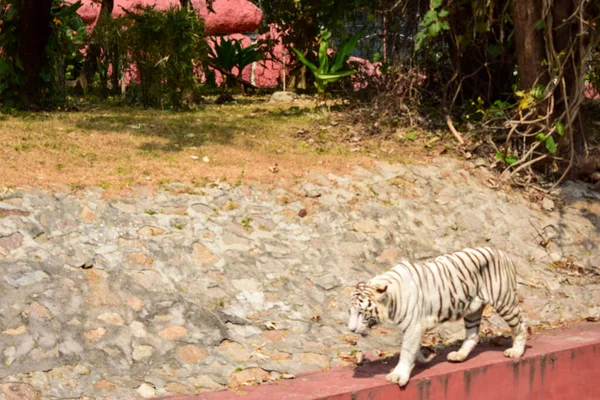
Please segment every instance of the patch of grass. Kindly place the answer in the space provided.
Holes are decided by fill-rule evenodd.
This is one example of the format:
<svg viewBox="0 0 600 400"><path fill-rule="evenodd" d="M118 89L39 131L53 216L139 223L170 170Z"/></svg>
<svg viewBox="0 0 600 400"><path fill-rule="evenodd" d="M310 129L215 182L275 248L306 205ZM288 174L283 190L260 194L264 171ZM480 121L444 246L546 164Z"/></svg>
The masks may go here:
<svg viewBox="0 0 600 400"><path fill-rule="evenodd" d="M145 110L128 106L82 102L78 112L41 112L37 113L17 111L2 116L0 127L0 159L9 160L0 164L3 184L20 186L81 183L113 190L118 190L133 185L164 185L170 182L199 182L203 187L218 179L239 184L256 181L264 183L301 181L307 171L323 171L342 174L349 172L352 165L367 165L372 161L361 152L349 152L354 145L345 141L344 132L353 127L329 124L330 117L324 117L314 110L312 100L291 105L266 103L263 98L238 96L238 103L224 107L210 104L192 112L177 112L157 110ZM268 168L277 162L280 171L275 175ZM307 137L298 137L298 131L306 132ZM206 155L210 162L201 160ZM192 160L191 154L200 156ZM62 169L68 166L68 174Z"/></svg>

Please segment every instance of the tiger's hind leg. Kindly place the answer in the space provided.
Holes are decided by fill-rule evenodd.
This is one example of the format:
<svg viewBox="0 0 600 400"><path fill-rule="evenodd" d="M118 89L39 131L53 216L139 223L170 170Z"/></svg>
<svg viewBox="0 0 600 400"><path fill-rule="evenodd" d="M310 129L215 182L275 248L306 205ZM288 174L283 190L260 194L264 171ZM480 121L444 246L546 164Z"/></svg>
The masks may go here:
<svg viewBox="0 0 600 400"><path fill-rule="evenodd" d="M473 349L476 347L479 342L479 333L482 313L484 306L480 306L478 310L464 317L464 322L466 330L466 337L458 351L454 351L448 354L447 360L453 362L461 362L465 360Z"/></svg>
<svg viewBox="0 0 600 400"><path fill-rule="evenodd" d="M511 306L507 306L497 312L507 323L511 329L513 334L513 346L503 352L505 356L511 358L519 358L525 353L525 346L528 334L527 331L527 326L523 320L523 316L516 298L515 301Z"/></svg>

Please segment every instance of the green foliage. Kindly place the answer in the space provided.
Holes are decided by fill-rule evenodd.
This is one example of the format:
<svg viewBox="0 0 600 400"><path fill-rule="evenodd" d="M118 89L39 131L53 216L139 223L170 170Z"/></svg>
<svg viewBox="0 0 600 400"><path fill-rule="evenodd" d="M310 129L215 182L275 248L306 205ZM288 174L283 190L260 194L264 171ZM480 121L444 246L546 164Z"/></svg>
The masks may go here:
<svg viewBox="0 0 600 400"><path fill-rule="evenodd" d="M125 17L114 18L107 13L101 13L88 42L90 47L95 46L98 52L96 71L93 81L100 86L101 95L106 96L109 82L116 83L121 76L120 71L124 66L128 64L128 47L126 30L131 22Z"/></svg>
<svg viewBox="0 0 600 400"><path fill-rule="evenodd" d="M266 50L264 47L266 43L262 41L243 47L241 40L220 37L220 39L212 38L212 47L209 47L208 60L209 64L228 73L233 74L233 70L237 68L237 76L241 78L242 73L245 67L255 62L260 62L266 60ZM228 87L234 83L230 80L226 80Z"/></svg>
<svg viewBox="0 0 600 400"><path fill-rule="evenodd" d="M76 11L83 5L80 1L72 3L61 0L54 0L51 9L50 25L51 31L45 50L48 60L40 73L43 101L49 101L64 100L65 86L65 80L72 78L76 69L83 60L81 50L85 43L86 33L85 26ZM0 71L0 102L7 104L19 104L18 94L25 83L22 61L19 57L19 28L21 20L19 14L20 0L4 0L0 9Z"/></svg>
<svg viewBox="0 0 600 400"><path fill-rule="evenodd" d="M496 155L496 159L503 161L508 165L510 165L515 164L518 160L519 159L514 156L507 156L502 153L498 152Z"/></svg>
<svg viewBox="0 0 600 400"><path fill-rule="evenodd" d="M330 63L328 52L330 48L329 41L331 37L331 33L327 30L323 30L319 36L317 57L318 55L319 67L311 62L296 48L292 48L302 63L308 67L315 77L315 85L319 93L324 96L326 92L327 85L357 72L353 70L341 70L346 63L351 53L357 45L361 34L357 33L350 38L345 43L340 50L336 52L334 61Z"/></svg>
<svg viewBox="0 0 600 400"><path fill-rule="evenodd" d="M50 71L43 71L41 75L43 80L53 89L57 89L61 99L65 100L65 79L75 79L74 72L76 66L80 66L83 61L83 56L81 52L85 44L87 35L86 28L83 22L77 12L82 5L80 1L70 4L61 0L55 0L51 10L51 22L52 34L49 39L46 49L46 53L49 59Z"/></svg>
<svg viewBox="0 0 600 400"><path fill-rule="evenodd" d="M23 72L23 67L18 57L19 27L20 20L18 12L17 0L6 0L7 5L0 8L0 48L2 51L0 54L0 101L6 102L20 88L24 86L25 82Z"/></svg>
<svg viewBox="0 0 600 400"><path fill-rule="evenodd" d="M207 46L204 36L204 22L194 10L172 8L166 11L159 11L151 6L142 7L138 6L133 10L125 10L125 17L130 21L130 25L125 34L131 61L135 63L139 74L141 93L141 101L143 105L162 108L167 105L178 109L183 105L184 91L193 88L196 83L195 68L206 59Z"/></svg>
<svg viewBox="0 0 600 400"><path fill-rule="evenodd" d="M448 20L449 12L448 8L442 8L442 0L431 0L430 9L425 14L419 25L419 29L415 37L415 51L419 51L429 39L437 37L443 31L450 31L450 25Z"/></svg>

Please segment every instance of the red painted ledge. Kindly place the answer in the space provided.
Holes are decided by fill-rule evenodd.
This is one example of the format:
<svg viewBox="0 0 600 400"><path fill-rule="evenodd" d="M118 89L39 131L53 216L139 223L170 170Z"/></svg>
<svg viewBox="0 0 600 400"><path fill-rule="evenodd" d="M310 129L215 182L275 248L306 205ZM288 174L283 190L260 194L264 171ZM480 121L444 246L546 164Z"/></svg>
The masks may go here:
<svg viewBox="0 0 600 400"><path fill-rule="evenodd" d="M385 381L385 376L395 365L397 359L373 362L354 368L335 369L325 372L303 374L293 380L281 381L273 384L244 388L245 395L226 391L206 393L200 395L171 397L170 400L376 400L402 399L441 400L473 399L498 400L514 399L573 400L600 400L600 323L582 323L570 328L547 331L530 339L524 357L517 361L505 358L502 353L505 347L479 346L466 362L457 364L445 362L445 353L440 354L427 366L416 368L407 387L402 389Z"/></svg>

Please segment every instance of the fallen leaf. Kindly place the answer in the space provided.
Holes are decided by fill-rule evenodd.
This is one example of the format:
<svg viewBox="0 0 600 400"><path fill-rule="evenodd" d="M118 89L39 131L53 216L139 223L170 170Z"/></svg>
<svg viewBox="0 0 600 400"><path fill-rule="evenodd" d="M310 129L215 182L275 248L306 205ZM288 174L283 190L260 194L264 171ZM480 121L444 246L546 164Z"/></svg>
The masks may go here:
<svg viewBox="0 0 600 400"><path fill-rule="evenodd" d="M321 317L318 315L314 315L316 316L312 316L310 319L312 320L310 321L317 322L321 321Z"/></svg>
<svg viewBox="0 0 600 400"><path fill-rule="evenodd" d="M359 339L355 336L351 335L344 335L340 337L340 341L341 340L353 346L357 344L358 340Z"/></svg>

